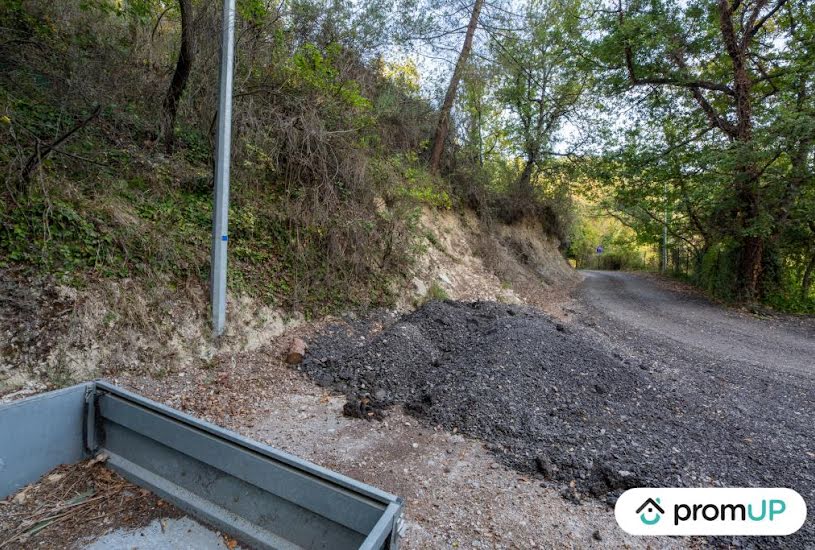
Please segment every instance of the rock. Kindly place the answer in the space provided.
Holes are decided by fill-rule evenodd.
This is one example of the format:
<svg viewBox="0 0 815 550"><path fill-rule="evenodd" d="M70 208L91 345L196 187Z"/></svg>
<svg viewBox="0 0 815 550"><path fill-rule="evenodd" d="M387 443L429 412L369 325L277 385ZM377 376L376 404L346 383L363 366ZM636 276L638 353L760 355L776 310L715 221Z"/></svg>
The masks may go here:
<svg viewBox="0 0 815 550"><path fill-rule="evenodd" d="M428 286L425 282L418 278L413 278L411 282L413 286L416 295L423 297L427 294L428 290Z"/></svg>
<svg viewBox="0 0 815 550"><path fill-rule="evenodd" d="M642 485L642 483L636 473L626 470L619 470L615 468L610 464L604 463L600 463L593 473L593 479L601 481L606 485L609 491L625 490Z"/></svg>
<svg viewBox="0 0 815 550"><path fill-rule="evenodd" d="M562 490L560 494L566 500L574 504L580 505L581 503L580 497L575 489L571 487Z"/></svg>
<svg viewBox="0 0 815 550"><path fill-rule="evenodd" d="M555 326L556 330L559 332L566 332L566 329L564 325L559 323L558 322Z"/></svg>
<svg viewBox="0 0 815 550"><path fill-rule="evenodd" d="M380 214L388 212L387 204L384 198L378 196L374 198L373 203L376 210Z"/></svg>
<svg viewBox="0 0 815 550"><path fill-rule="evenodd" d="M592 535L592 538L597 541L603 541L602 536L599 530L595 530Z"/></svg>
<svg viewBox="0 0 815 550"><path fill-rule="evenodd" d="M28 492L32 489L32 485L28 485L24 489L20 491L12 498L12 502L15 504L21 505L26 503L28 499Z"/></svg>
<svg viewBox="0 0 815 550"><path fill-rule="evenodd" d="M299 338L294 338L289 347L286 358L286 363L293 365L301 363L305 356L307 348L306 342Z"/></svg>
<svg viewBox="0 0 815 550"><path fill-rule="evenodd" d="M591 495L597 498L599 498L605 495L609 492L609 487L607 483L603 480L594 478L588 485L588 490Z"/></svg>

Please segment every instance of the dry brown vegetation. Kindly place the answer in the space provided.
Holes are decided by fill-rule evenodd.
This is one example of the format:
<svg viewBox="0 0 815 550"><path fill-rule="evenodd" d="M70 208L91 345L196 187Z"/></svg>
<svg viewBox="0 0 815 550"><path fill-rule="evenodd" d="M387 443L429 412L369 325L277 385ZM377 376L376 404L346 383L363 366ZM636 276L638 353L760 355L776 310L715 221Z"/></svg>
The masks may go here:
<svg viewBox="0 0 815 550"><path fill-rule="evenodd" d="M6 263L24 266L77 286L102 278L148 277L152 282L172 286L204 285L207 279L212 184L211 171L219 49L220 12L216 4L205 2L159 3L143 0L119 3L16 0L2 6L0 101L0 159L6 167L0 222L0 246ZM269 303L317 314L343 307L390 303L423 244L416 231L420 205L452 209L478 195L481 217L516 221L525 216L543 217L552 231L561 220L534 197L509 198L455 142L448 152L441 176L430 176L425 164L438 113L420 94L412 67L391 64L366 52L365 43L335 9L304 1L283 6L254 1L240 3L237 33L230 224L231 290L248 293Z"/></svg>

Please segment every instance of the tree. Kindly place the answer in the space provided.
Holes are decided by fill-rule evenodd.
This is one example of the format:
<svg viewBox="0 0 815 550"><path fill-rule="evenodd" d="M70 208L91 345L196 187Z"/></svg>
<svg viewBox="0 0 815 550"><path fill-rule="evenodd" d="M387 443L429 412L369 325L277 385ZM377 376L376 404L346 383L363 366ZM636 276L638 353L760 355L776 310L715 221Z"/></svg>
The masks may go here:
<svg viewBox="0 0 815 550"><path fill-rule="evenodd" d="M472 48L473 40L479 19L484 0L475 0L465 37L455 68L450 80L441 109L434 137L430 161L430 167L431 173L438 173L439 168L447 137L449 132L450 116L456 97L459 84L467 64Z"/></svg>
<svg viewBox="0 0 815 550"><path fill-rule="evenodd" d="M618 0L609 14L602 17L608 33L598 42L597 59L606 69L607 81L619 90L627 86L645 115L644 126L667 114L666 104L676 104L675 115L686 125L680 132L687 137L678 150L700 149L703 155L687 159L680 172L708 177L714 223L707 236L721 243L734 242L734 294L745 299L760 298L772 281L767 281L776 244L791 221L789 207L801 197L805 186L801 176L791 167L811 165L811 143L784 127L791 111L806 119L812 118L801 105L795 106L794 73L804 78L796 86L805 94L812 84L810 73L799 69L811 66L811 48L803 47L797 52L784 47L794 41L794 20L801 27L811 24L811 7L799 6L788 10L788 0L729 0L676 2L666 1ZM694 223L693 211L689 211L689 222Z"/></svg>
<svg viewBox="0 0 815 550"><path fill-rule="evenodd" d="M164 116L163 129L166 152L172 154L174 147L174 132L179 103L187 84L194 60L194 34L192 20L192 11L191 0L178 0L181 23L181 32L179 52L173 76L163 103L163 112Z"/></svg>
<svg viewBox="0 0 815 550"><path fill-rule="evenodd" d="M579 2L553 2L549 4L532 4L526 15L525 27L529 30L524 33L515 32L493 41L494 56L502 69L498 95L510 115L507 119L507 134L511 141L514 155L521 159L522 168L515 184L515 190L528 197L532 192L533 175L542 163L553 156L556 134L567 117L574 113L590 79L571 59L571 49L577 30Z"/></svg>

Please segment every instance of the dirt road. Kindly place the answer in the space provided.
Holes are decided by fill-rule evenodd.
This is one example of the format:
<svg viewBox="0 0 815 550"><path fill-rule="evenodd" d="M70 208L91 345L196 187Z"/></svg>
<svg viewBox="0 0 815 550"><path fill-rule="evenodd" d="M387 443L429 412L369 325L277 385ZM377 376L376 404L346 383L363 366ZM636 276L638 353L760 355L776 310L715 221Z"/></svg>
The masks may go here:
<svg viewBox="0 0 815 550"><path fill-rule="evenodd" d="M811 379L815 374L815 324L814 320L765 319L719 306L688 290L673 289L665 283L646 276L620 272L586 271L583 286L583 299L595 309L606 313L609 318L623 325L649 333L727 362L737 361L771 370L785 370Z"/></svg>
<svg viewBox="0 0 815 550"><path fill-rule="evenodd" d="M659 459L646 459L643 470L644 477L663 480L670 486L730 486L789 487L801 493L811 511L803 528L794 536L774 540L760 539L732 541L759 547L811 548L815 547L815 459L815 319L784 316L763 317L711 303L689 288L648 275L613 272L584 272L585 280L578 293L580 324L612 353L648 370L651 379L669 399L660 400L659 406L671 409L656 423L649 423L653 445L674 439L678 458L672 469Z"/></svg>

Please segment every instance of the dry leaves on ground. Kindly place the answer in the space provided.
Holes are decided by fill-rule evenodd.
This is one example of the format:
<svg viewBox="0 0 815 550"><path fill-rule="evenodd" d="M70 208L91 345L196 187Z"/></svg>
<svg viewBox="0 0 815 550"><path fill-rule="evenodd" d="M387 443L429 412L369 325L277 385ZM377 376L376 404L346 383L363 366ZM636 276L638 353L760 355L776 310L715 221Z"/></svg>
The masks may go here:
<svg viewBox="0 0 815 550"><path fill-rule="evenodd" d="M0 548L12 548L39 544L49 547L65 547L84 538L98 536L112 528L143 526L159 516L180 516L179 512L148 491L131 484L105 466L106 455L101 454L94 458L71 466L62 466L47 474L36 483L28 486L6 500L0 502L0 532L5 533L0 540Z"/></svg>

